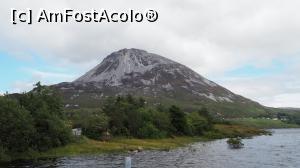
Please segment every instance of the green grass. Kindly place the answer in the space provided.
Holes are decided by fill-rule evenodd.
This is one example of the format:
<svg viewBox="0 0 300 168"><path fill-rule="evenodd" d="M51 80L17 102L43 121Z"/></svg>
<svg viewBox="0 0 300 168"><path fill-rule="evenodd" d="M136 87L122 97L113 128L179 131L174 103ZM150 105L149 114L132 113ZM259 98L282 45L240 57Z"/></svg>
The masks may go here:
<svg viewBox="0 0 300 168"><path fill-rule="evenodd" d="M230 137L251 137L257 135L267 134L269 132L262 129L241 125L231 125L217 124L216 126L215 124L215 128L223 137L221 138Z"/></svg>
<svg viewBox="0 0 300 168"><path fill-rule="evenodd" d="M242 118L244 119L239 119L229 120L234 124L242 125L246 126L258 128L270 129L271 128L299 128L299 125L286 123L282 121L278 120L266 119L262 119L246 118Z"/></svg>
<svg viewBox="0 0 300 168"><path fill-rule="evenodd" d="M52 149L46 152L39 153L34 157L41 158L47 158L67 156L71 156L85 154L92 154L115 153L119 153L131 151L141 148L144 150L168 150L186 145L194 142L207 140L205 138L197 137L174 137L176 138L156 139L137 139L115 138L110 141L106 142L93 140L86 138L82 138L79 142L70 144L66 146Z"/></svg>

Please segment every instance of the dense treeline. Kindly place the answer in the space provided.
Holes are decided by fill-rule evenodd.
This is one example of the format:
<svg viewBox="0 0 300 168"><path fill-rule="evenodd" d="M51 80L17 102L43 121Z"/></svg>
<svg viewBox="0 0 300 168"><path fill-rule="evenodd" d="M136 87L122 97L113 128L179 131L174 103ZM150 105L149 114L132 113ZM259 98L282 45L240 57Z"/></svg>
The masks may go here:
<svg viewBox="0 0 300 168"><path fill-rule="evenodd" d="M124 97L108 98L101 109L101 110L89 112L89 110L80 110L73 113L71 118L75 127L82 127L84 135L94 139L99 139L108 133L114 136L122 136L144 138L160 138L178 135L186 135L191 136L204 134L204 132L212 129L212 119L205 107L197 112L190 113L188 114L184 112L177 106L172 106L166 109L164 106L160 105L156 107L149 107L143 98L135 98L129 95Z"/></svg>
<svg viewBox="0 0 300 168"><path fill-rule="evenodd" d="M9 95L0 97L0 158L13 156L13 155L30 151L45 151L51 148L64 145L71 141L71 131L69 127L67 127L63 118L63 110L60 98L56 94L55 92L48 88L37 83L35 88L30 93L21 94L18 99L12 98Z"/></svg>
<svg viewBox="0 0 300 168"><path fill-rule="evenodd" d="M176 106L166 107L161 105L155 106L151 106L142 98L135 98L130 95L107 98L103 105L97 109L80 109L67 112L64 111L62 102L57 93L50 88L37 83L35 88L31 91L20 95L16 97L11 95L0 96L0 160L6 160L10 158L14 158L20 154L29 154L29 153L46 151L53 148L65 145L72 141L71 127L82 128L83 135L93 139L108 140L113 136L145 138L160 138L185 135L190 136L202 135L207 131L211 130L213 126L211 117L206 109L204 108L196 112L186 113Z"/></svg>

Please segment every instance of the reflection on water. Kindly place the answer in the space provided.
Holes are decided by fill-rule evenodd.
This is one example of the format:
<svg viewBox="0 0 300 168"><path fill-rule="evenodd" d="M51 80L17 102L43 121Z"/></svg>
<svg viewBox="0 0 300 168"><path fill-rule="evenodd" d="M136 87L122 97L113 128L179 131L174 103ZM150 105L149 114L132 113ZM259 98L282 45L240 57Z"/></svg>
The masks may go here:
<svg viewBox="0 0 300 168"><path fill-rule="evenodd" d="M145 168L156 167L166 168L164 167L197 168L255 168L259 167L268 168L300 168L300 129L281 129L279 130L273 130L274 132L273 136L259 136L252 139L247 139L243 140L244 148L235 150L229 149L226 140L220 140L209 142L196 143L187 147L177 149L169 151L146 151L134 154L103 155L97 156L88 156L68 157L52 160L42 161L38 163L14 163L5 166L12 167L38 167L42 168L51 167L56 167L63 168L68 167L99 168L124 167L124 159L127 155L132 157L132 167L138 167Z"/></svg>

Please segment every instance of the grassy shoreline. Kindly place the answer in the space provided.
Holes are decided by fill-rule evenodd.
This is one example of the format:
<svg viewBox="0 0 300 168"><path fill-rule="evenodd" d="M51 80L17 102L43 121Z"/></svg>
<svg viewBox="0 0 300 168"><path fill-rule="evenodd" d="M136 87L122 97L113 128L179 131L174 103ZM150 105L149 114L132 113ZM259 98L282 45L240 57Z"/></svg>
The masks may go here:
<svg viewBox="0 0 300 168"><path fill-rule="evenodd" d="M68 156L72 156L80 154L94 154L117 153L122 153L130 151L134 151L139 149L146 150L168 150L176 148L181 147L194 142L205 141L206 139L199 137L174 137L176 138L154 139L141 139L129 138L131 139L125 138L116 138L111 140L107 142L93 140L84 138L84 140L78 143L74 143L66 146L50 150L46 152L41 154L41 156L47 157Z"/></svg>
<svg viewBox="0 0 300 168"><path fill-rule="evenodd" d="M195 142L208 141L209 139L202 137L189 137L185 136L181 137L158 139L147 139L125 138L114 138L111 140L106 142L104 141L100 141L89 139L85 137L80 137L82 138L76 140L76 142L71 143L65 146L52 149L45 152L39 152L33 151L14 155L14 158L8 158L1 161L0 162L7 162L19 160L31 160L48 159L62 157L67 157L83 155L93 155L97 154L98 155L112 153L122 153L139 150L170 150L175 148L182 147Z"/></svg>
<svg viewBox="0 0 300 168"><path fill-rule="evenodd" d="M258 135L267 134L267 131L260 129L246 126L238 125L231 125L217 124L214 131L209 132L202 136L198 137L186 137L188 136L180 137L169 138L159 139L147 139L125 138L114 138L108 142L92 140L84 137L76 140L76 142L67 145L62 147L52 149L48 151L44 152L34 152L34 151L16 155L13 157L5 161L18 160L27 160L49 158L53 158L73 156L84 155L102 154L111 153L122 153L141 149L144 150L170 150L176 148L185 146L189 144L197 142L210 141L212 140L238 136L243 137L249 137Z"/></svg>
<svg viewBox="0 0 300 168"><path fill-rule="evenodd" d="M257 118L259 119L251 118L242 118L240 119L236 119L228 120L233 124L240 125L257 128L264 129L271 129L288 128L300 128L300 126L296 124L292 124L284 122L280 120L265 119Z"/></svg>

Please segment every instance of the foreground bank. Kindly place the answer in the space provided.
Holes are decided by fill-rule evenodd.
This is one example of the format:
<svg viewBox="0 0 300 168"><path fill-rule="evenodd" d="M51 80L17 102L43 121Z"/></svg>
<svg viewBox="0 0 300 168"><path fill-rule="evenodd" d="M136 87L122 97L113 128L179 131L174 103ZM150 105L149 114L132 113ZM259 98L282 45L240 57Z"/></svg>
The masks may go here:
<svg viewBox="0 0 300 168"><path fill-rule="evenodd" d="M20 160L37 159L48 158L55 158L68 156L87 155L95 154L116 153L133 152L137 152L143 150L170 150L179 147L185 146L192 143L203 141L207 141L229 137L234 137L238 136L243 137L248 137L258 135L266 134L268 132L261 129L237 125L229 125L217 124L214 131L208 132L202 136L191 137L187 136L180 136L171 138L155 139L147 139L125 138L114 138L109 141L98 141L86 138L87 137L80 137L74 142L65 146L51 149L45 152L38 152L32 151L17 155L13 158L6 158L5 161Z"/></svg>

